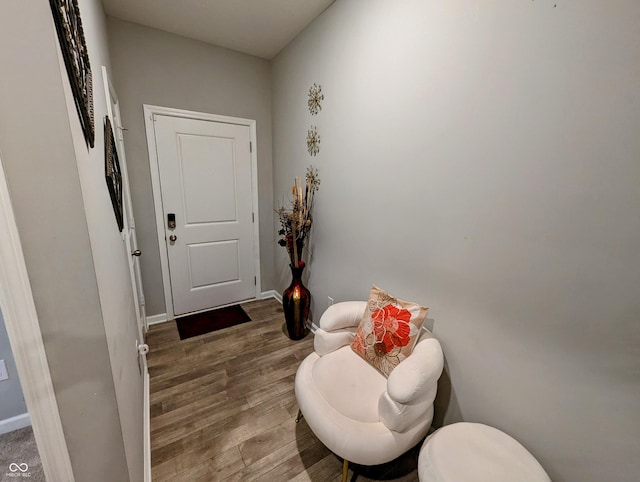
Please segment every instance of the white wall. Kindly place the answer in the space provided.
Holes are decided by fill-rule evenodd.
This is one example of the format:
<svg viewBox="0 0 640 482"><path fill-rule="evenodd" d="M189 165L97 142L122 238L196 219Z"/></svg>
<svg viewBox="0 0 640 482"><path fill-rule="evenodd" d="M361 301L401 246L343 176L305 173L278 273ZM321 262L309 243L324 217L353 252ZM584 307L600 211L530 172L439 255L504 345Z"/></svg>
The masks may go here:
<svg viewBox="0 0 640 482"><path fill-rule="evenodd" d="M5 326L4 319L0 311L0 359L4 359L9 379L0 382L0 412L0 433L2 433L2 421L8 419L25 414L27 410L14 359Z"/></svg>
<svg viewBox="0 0 640 482"><path fill-rule="evenodd" d="M519 2L338 0L273 62L274 201L285 199L293 179L312 162L320 171L309 277L316 321L332 295L336 301L365 298L373 282L401 297L427 304L447 360L447 380L439 397L436 418L442 424L462 419L487 423L514 435L540 460L554 481L631 481L640 478L640 351L640 215L640 88L640 4L633 1L523 1ZM319 116L310 116L306 104L308 88L315 82L321 84L326 98ZM283 249L276 247L276 287L280 292L290 280ZM306 152L305 138L309 125L316 125L321 136L320 154L312 160Z"/></svg>
<svg viewBox="0 0 640 482"><path fill-rule="evenodd" d="M273 289L273 224L270 65L266 60L221 48L154 29L113 18L108 18L109 45L112 57L114 82L120 99L123 124L128 130L125 134L125 146L132 190L132 196L139 244L142 251L141 264L145 295L147 315L165 313L165 306L149 164L142 104L148 104L257 120L258 183L260 223L261 284L263 291Z"/></svg>

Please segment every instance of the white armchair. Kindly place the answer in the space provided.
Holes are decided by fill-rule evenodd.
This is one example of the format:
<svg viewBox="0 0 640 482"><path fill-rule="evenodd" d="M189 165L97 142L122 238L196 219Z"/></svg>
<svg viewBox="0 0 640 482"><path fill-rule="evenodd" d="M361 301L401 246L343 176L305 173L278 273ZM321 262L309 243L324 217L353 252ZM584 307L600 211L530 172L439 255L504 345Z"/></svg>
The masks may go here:
<svg viewBox="0 0 640 482"><path fill-rule="evenodd" d="M316 436L333 452L344 459L343 481L347 479L348 461L363 465L377 465L393 460L414 446L428 433L433 417L433 403L437 389L437 383L443 368L443 355L439 342L424 329L412 353L393 370L387 379L352 350L350 345L367 303L354 301L334 304L321 317L314 341L314 350L301 364L295 377L295 393L300 411Z"/></svg>

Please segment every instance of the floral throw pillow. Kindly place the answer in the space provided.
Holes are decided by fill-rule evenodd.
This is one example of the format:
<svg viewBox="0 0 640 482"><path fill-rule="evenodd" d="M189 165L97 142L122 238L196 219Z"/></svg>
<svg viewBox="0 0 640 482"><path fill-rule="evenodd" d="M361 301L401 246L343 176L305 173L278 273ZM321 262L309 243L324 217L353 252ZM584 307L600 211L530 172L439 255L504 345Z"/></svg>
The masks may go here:
<svg viewBox="0 0 640 482"><path fill-rule="evenodd" d="M410 355L417 341L420 330L425 319L428 308L393 297L378 287L373 286L370 292L368 303L352 343L351 348L384 375L388 377L392 370L403 360Z"/></svg>

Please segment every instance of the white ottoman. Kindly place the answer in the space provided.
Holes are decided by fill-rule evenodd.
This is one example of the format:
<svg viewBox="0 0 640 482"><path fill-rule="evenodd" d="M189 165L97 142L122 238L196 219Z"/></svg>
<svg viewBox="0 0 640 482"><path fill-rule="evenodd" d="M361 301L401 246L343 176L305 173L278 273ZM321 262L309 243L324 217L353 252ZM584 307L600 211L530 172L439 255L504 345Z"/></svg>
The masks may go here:
<svg viewBox="0 0 640 482"><path fill-rule="evenodd" d="M419 481L427 482L550 482L550 478L534 457L518 442L508 435L492 427L477 423L460 422L440 428L426 439L419 454L418 469Z"/></svg>

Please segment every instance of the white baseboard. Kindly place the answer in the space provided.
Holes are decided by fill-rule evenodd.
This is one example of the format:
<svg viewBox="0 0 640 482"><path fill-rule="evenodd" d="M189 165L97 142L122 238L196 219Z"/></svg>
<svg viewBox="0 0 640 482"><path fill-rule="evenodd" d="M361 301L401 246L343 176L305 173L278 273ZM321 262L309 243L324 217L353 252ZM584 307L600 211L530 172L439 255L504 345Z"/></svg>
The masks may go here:
<svg viewBox="0 0 640 482"><path fill-rule="evenodd" d="M260 299L264 299L273 298L275 297L275 290L269 290L261 293L261 295Z"/></svg>
<svg viewBox="0 0 640 482"><path fill-rule="evenodd" d="M149 316L145 319L147 319L147 323L148 325L152 325L162 323L167 321L167 314L165 313Z"/></svg>
<svg viewBox="0 0 640 482"><path fill-rule="evenodd" d="M276 299L279 303L282 303L282 295L276 291L274 290L270 290L261 293L261 299L265 299L272 298Z"/></svg>
<svg viewBox="0 0 640 482"><path fill-rule="evenodd" d="M0 420L0 435L14 431L31 425L30 417L28 413L23 414L19 415L2 420Z"/></svg>
<svg viewBox="0 0 640 482"><path fill-rule="evenodd" d="M151 451L150 428L150 380L148 371L145 371L143 387L144 393L144 405L143 418L144 441L143 445L144 449L144 482L152 482L151 461Z"/></svg>

